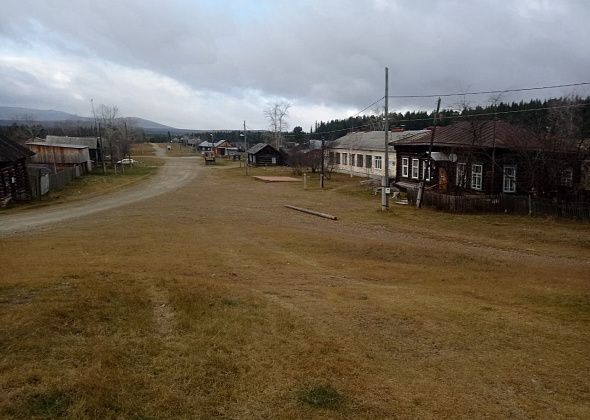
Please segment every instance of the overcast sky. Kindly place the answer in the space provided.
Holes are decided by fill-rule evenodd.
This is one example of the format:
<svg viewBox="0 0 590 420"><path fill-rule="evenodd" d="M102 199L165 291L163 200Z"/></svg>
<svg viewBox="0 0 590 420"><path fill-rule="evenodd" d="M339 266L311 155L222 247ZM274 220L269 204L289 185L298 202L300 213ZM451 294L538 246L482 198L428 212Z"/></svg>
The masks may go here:
<svg viewBox="0 0 590 420"><path fill-rule="evenodd" d="M390 68L390 94L421 94L525 87L590 81L590 1L494 0L397 1L391 0L174 0L3 0L0 18L0 105L60 110L90 116L90 102L117 105L124 116L138 116L181 128L208 129L239 128L245 118L250 129L266 129L263 108L281 99L291 103L289 126L302 125L306 132L314 121L348 117L383 95L385 65ZM392 110L433 109L435 100L392 100ZM554 96L572 92L565 89L534 93L536 96ZM459 98L443 100L443 106L457 106ZM520 100L526 95L505 95L504 100ZM488 97L477 97L469 101L485 103ZM578 89L577 93L588 94L588 89Z"/></svg>

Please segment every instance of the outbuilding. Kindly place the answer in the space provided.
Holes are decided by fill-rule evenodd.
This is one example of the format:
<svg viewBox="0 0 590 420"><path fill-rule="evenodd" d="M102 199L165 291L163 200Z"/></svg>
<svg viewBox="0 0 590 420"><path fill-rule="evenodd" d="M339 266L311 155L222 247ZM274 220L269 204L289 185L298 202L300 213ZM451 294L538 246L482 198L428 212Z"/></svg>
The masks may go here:
<svg viewBox="0 0 590 420"><path fill-rule="evenodd" d="M53 165L55 172L59 168L72 167L76 168L76 174L77 176L86 174L90 172L92 168L88 146L64 144L48 144L44 142L26 142L26 146L36 154L31 159L31 163Z"/></svg>
<svg viewBox="0 0 590 420"><path fill-rule="evenodd" d="M87 146L88 148L89 154L91 161L96 162L102 161L102 157L100 145L97 137L77 137L61 136L47 135L45 141L47 144L70 145Z"/></svg>
<svg viewBox="0 0 590 420"><path fill-rule="evenodd" d="M6 206L9 202L30 199L31 195L29 181L26 166L26 159L35 154L25 147L13 141L0 137L0 206Z"/></svg>
<svg viewBox="0 0 590 420"><path fill-rule="evenodd" d="M259 143L247 150L248 164L259 166L274 166L283 164L284 161L282 153L271 145L264 143Z"/></svg>

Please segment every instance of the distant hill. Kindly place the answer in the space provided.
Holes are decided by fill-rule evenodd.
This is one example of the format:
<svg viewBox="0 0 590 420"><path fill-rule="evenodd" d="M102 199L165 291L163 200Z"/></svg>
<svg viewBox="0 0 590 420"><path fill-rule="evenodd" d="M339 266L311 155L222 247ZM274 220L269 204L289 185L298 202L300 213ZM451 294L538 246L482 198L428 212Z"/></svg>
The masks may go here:
<svg viewBox="0 0 590 420"><path fill-rule="evenodd" d="M44 125L52 125L64 122L70 123L75 122L85 125L93 123L93 118L80 116L61 111L53 110L46 110L18 107L10 107L0 106L0 125L10 125L14 123L28 123L32 122ZM195 130L179 129L161 124L153 121L137 117L127 117L126 119L129 123L141 128L147 133L166 133L169 131L173 134L190 132Z"/></svg>
<svg viewBox="0 0 590 420"><path fill-rule="evenodd" d="M45 110L17 107L8 107L0 106L0 120L7 121L21 122L34 121L44 121L48 122L65 121L89 121L91 118L79 116L61 111L53 110Z"/></svg>

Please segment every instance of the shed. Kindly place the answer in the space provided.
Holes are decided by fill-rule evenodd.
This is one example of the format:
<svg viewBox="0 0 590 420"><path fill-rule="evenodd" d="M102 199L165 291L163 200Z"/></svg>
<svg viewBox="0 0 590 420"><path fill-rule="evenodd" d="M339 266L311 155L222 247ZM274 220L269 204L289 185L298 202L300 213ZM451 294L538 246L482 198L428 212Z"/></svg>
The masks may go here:
<svg viewBox="0 0 590 420"><path fill-rule="evenodd" d="M90 159L95 162L101 161L101 155L102 157L99 141L97 137L77 137L61 136L47 135L45 141L47 143L51 144L74 145L79 145L88 147Z"/></svg>
<svg viewBox="0 0 590 420"><path fill-rule="evenodd" d="M35 154L25 147L13 141L0 137L0 206L4 206L11 201L27 200L31 197L29 180L27 175L26 162L27 158Z"/></svg>
<svg viewBox="0 0 590 420"><path fill-rule="evenodd" d="M279 150L268 144L264 143L259 143L247 150L248 162L249 164L257 166L274 166L283 164L284 161L283 156Z"/></svg>
<svg viewBox="0 0 590 420"><path fill-rule="evenodd" d="M78 167L82 173L87 173L92 169L88 146L64 144L48 144L44 142L27 142L26 144L29 149L35 153L35 157L31 158L31 163L50 164L55 168L72 167Z"/></svg>

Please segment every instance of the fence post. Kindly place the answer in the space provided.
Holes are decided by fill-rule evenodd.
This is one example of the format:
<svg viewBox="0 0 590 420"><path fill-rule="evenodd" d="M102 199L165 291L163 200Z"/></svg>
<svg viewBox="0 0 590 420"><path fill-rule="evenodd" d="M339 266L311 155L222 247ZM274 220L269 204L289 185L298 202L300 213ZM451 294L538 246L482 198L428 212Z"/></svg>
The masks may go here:
<svg viewBox="0 0 590 420"><path fill-rule="evenodd" d="M528 196L528 215L531 216L532 216L532 198L530 193Z"/></svg>
<svg viewBox="0 0 590 420"><path fill-rule="evenodd" d="M308 189L307 188L307 175L305 172L303 175L304 186L304 190Z"/></svg>

